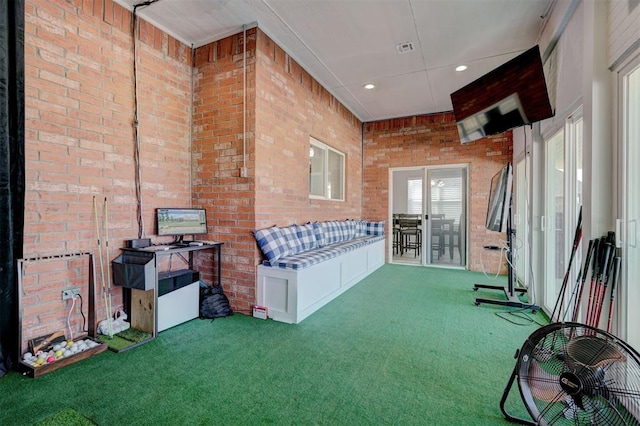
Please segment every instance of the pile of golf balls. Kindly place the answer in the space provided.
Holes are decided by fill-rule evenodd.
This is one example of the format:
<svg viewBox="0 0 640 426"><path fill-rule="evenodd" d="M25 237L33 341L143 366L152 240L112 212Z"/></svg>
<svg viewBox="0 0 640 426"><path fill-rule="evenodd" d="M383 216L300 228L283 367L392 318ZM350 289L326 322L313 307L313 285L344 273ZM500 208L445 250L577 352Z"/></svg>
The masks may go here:
<svg viewBox="0 0 640 426"><path fill-rule="evenodd" d="M90 339L74 341L72 339L54 344L50 351L38 351L35 355L27 351L23 356L23 362L33 367L40 367L41 365L54 363L56 361L68 357L95 347L99 345L98 343Z"/></svg>

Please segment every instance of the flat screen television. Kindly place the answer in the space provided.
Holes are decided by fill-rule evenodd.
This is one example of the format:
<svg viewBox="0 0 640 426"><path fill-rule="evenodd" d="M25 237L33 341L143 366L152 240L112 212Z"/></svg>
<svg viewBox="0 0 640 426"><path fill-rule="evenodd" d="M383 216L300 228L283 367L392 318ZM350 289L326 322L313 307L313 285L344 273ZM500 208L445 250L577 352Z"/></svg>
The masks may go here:
<svg viewBox="0 0 640 426"><path fill-rule="evenodd" d="M506 233L507 230L510 212L510 208L512 192L512 181L513 179L511 163L507 163L491 180L490 192L486 220L486 228L493 231Z"/></svg>
<svg viewBox="0 0 640 426"><path fill-rule="evenodd" d="M156 211L156 228L158 236L174 236L176 242L182 242L185 235L198 235L207 234L207 223L206 210L198 208L158 208Z"/></svg>
<svg viewBox="0 0 640 426"><path fill-rule="evenodd" d="M548 118L554 115L548 94L543 67L538 46L535 46L451 94L455 118L460 140L463 144Z"/></svg>

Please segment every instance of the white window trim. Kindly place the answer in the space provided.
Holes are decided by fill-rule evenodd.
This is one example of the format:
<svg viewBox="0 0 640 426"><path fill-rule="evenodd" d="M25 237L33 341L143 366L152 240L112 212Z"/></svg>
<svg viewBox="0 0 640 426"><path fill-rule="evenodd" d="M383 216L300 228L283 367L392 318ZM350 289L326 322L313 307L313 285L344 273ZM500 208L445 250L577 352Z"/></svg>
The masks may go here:
<svg viewBox="0 0 640 426"><path fill-rule="evenodd" d="M325 152L324 161L323 165L324 169L323 173L325 181L323 185L324 191L324 196L309 194L310 199L326 200L331 201L345 201L346 197L345 189L346 171L345 172L346 165L346 161L344 153L335 149L312 137L310 137L310 144L315 149L321 150ZM328 171L329 165L329 151L339 155L342 160L342 171L341 182L342 188L341 187L342 198L329 198L327 194L329 170Z"/></svg>

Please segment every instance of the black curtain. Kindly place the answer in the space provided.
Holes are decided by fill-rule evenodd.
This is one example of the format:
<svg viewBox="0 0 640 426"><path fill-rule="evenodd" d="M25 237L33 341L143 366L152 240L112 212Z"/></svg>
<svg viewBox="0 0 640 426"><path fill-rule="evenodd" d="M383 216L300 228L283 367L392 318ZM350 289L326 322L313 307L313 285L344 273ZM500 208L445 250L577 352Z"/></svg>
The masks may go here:
<svg viewBox="0 0 640 426"><path fill-rule="evenodd" d="M24 102L24 0L0 0L0 377L4 376L18 360L18 318L17 293L18 273L15 261L23 256L24 201L25 195Z"/></svg>

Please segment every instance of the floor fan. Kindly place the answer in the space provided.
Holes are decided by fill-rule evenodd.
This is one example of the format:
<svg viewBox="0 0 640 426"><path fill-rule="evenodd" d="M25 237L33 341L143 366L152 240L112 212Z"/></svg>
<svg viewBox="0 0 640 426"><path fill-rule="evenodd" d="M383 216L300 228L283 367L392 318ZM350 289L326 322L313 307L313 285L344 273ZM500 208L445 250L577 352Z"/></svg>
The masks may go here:
<svg viewBox="0 0 640 426"><path fill-rule="evenodd" d="M605 331L579 323L565 322L543 326L530 335L516 355L517 362L503 394L500 407L507 420L528 425L640 425L640 354L629 345ZM506 400L514 381L517 381L521 397L532 420L515 417L505 411Z"/></svg>

